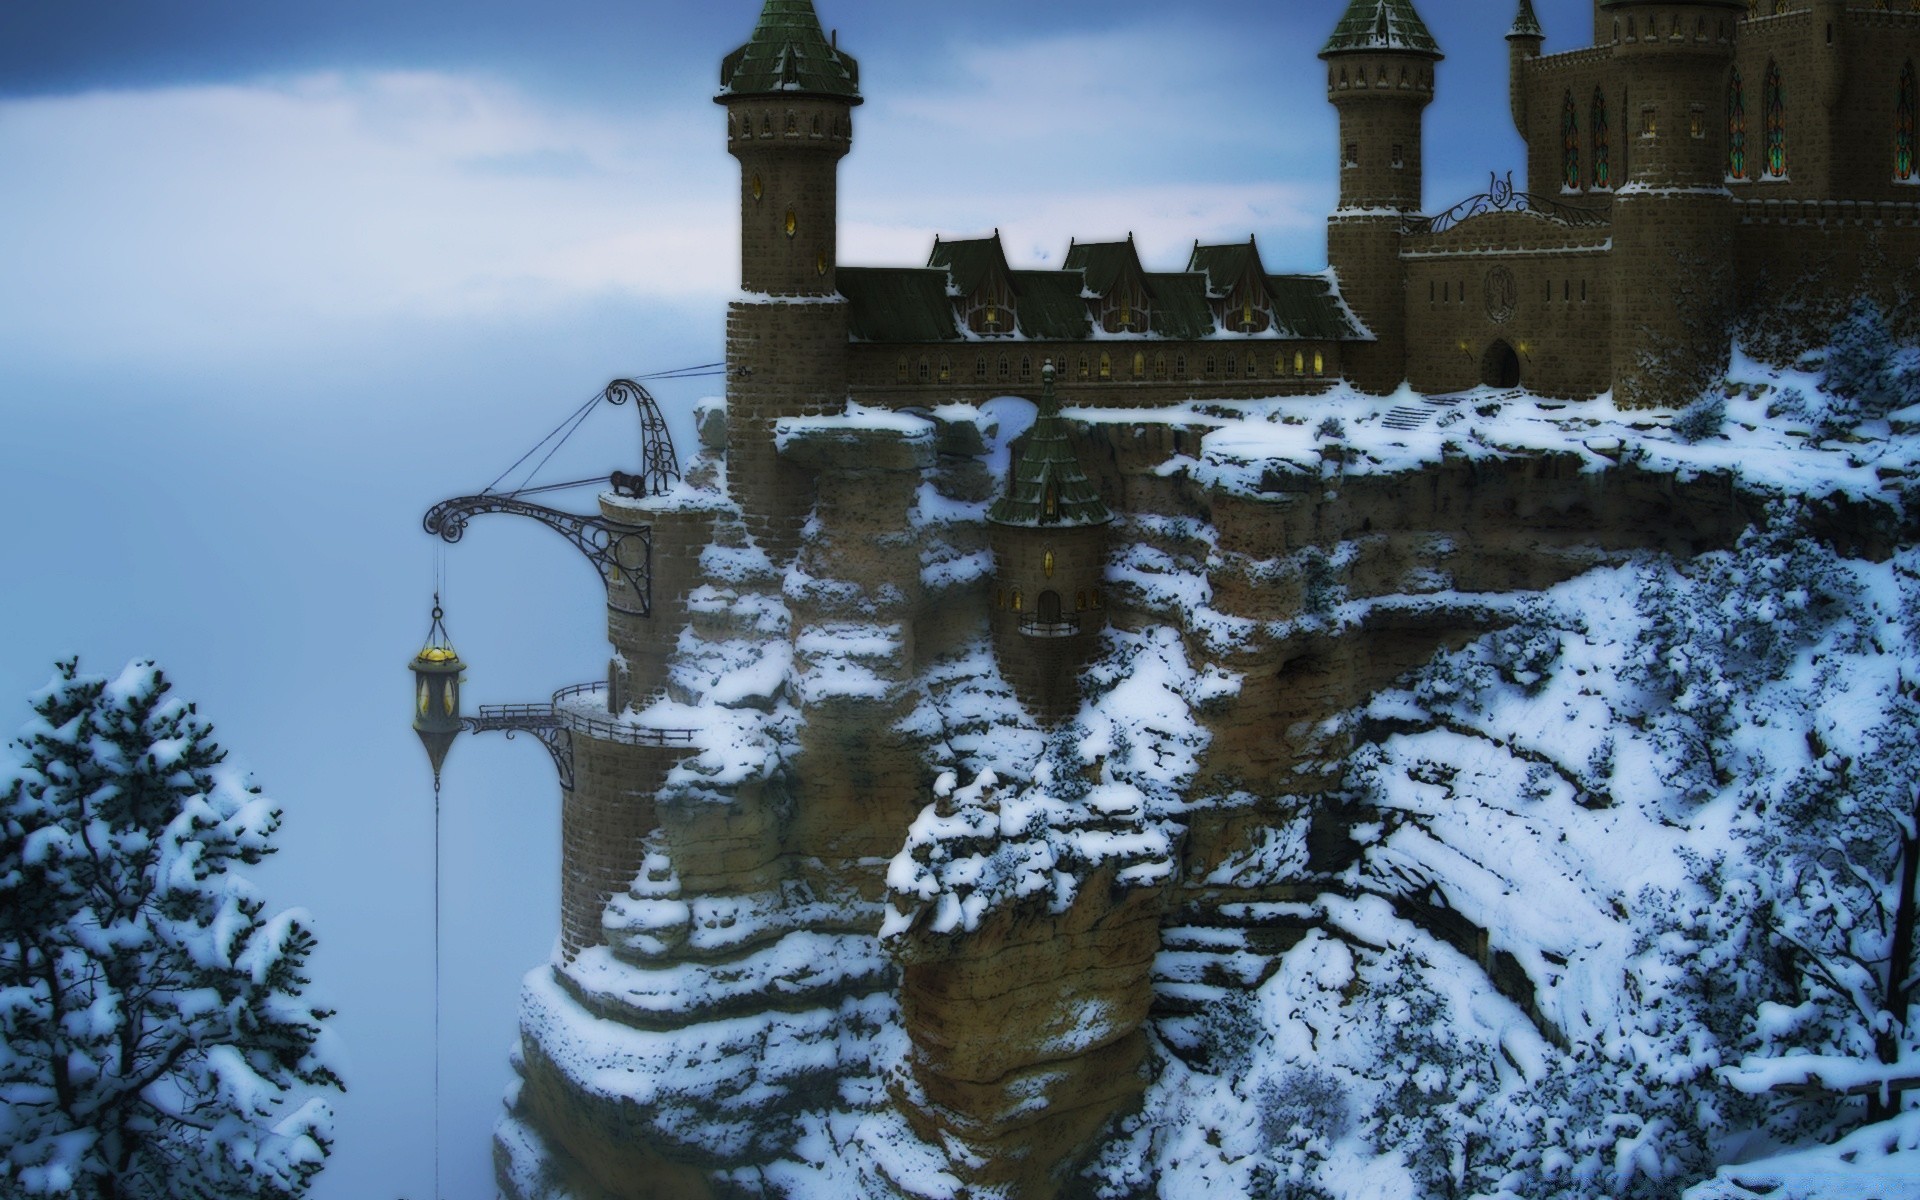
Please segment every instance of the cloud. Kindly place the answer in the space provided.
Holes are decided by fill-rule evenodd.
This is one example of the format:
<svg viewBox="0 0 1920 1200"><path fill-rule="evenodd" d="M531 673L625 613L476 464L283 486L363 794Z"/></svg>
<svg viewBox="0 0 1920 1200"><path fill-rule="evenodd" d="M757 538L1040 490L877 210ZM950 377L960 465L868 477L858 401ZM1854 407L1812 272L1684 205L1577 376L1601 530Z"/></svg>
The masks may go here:
<svg viewBox="0 0 1920 1200"><path fill-rule="evenodd" d="M321 328L544 311L587 295L612 292L672 299L721 296L730 283L734 219L707 198L732 194L710 122L665 118L620 121L547 107L503 83L438 74L317 75L248 85L101 93L0 103L0 261L9 262L10 285L0 303L0 338L42 350L61 345L134 355L221 354L309 339Z"/></svg>

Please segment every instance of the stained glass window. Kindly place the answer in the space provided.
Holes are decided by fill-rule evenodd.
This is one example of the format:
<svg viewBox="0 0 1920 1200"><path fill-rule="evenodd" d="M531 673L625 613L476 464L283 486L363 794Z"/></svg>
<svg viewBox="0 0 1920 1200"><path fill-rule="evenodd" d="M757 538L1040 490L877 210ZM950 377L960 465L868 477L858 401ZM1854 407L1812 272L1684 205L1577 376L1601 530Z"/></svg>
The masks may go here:
<svg viewBox="0 0 1920 1200"><path fill-rule="evenodd" d="M1604 189L1611 187L1610 134L1605 97L1602 90L1596 89L1592 103L1590 127L1593 148L1592 159L1592 183L1595 188Z"/></svg>
<svg viewBox="0 0 1920 1200"><path fill-rule="evenodd" d="M1580 145L1575 104L1570 92L1566 96L1563 111L1563 186L1570 191L1579 191L1581 178L1580 161Z"/></svg>
<svg viewBox="0 0 1920 1200"><path fill-rule="evenodd" d="M1916 80L1914 63L1910 60L1905 63L1899 82L1895 131L1895 176L1899 181L1913 180L1915 172L1916 109L1920 107L1920 81Z"/></svg>
<svg viewBox="0 0 1920 1200"><path fill-rule="evenodd" d="M1770 62L1765 81L1765 104L1767 175L1774 177L1783 177L1787 174L1786 123L1784 104L1784 92L1780 72L1776 62Z"/></svg>
<svg viewBox="0 0 1920 1200"><path fill-rule="evenodd" d="M1746 128L1743 78L1736 68L1730 77L1727 102L1729 142L1728 178L1740 180L1748 178L1746 155Z"/></svg>

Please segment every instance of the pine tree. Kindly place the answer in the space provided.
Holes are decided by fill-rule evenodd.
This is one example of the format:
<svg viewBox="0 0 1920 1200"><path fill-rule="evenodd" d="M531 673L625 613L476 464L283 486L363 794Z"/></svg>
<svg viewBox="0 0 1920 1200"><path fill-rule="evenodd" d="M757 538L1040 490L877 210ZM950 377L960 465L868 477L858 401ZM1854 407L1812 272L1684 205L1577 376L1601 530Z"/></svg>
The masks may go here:
<svg viewBox="0 0 1920 1200"><path fill-rule="evenodd" d="M77 660L67 660L33 703L37 715L14 744L19 758L0 774L0 1197L52 1196L88 1200L167 1196L187 1200L299 1198L325 1163L332 1117L318 1093L341 1086L317 1048L328 1013L303 1001L305 961L316 944L303 912L265 916L265 904L231 867L262 862L280 817L269 801L228 767L211 731L150 662L134 662L115 680L80 675Z"/></svg>

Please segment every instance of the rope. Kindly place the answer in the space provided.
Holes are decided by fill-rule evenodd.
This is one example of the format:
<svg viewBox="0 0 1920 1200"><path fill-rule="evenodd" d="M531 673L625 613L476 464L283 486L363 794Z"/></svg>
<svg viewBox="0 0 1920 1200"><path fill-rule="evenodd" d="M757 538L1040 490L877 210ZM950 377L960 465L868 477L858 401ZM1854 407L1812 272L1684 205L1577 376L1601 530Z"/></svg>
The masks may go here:
<svg viewBox="0 0 1920 1200"><path fill-rule="evenodd" d="M512 473L543 446L550 441L571 423L577 428L579 423L584 417L604 396L604 391L596 393L579 409L564 420L525 453L484 489L482 494L490 493L504 479Z"/></svg>
<svg viewBox="0 0 1920 1200"><path fill-rule="evenodd" d="M526 484L530 483L582 424L594 408L606 395L605 389L595 394L519 458L484 489L482 495L493 493L502 481L511 475L551 441L554 445L526 476ZM679 380L723 376L725 364L717 362L673 369L633 377L636 382L642 380ZM506 494L517 496L581 486L587 481L578 483L531 488L525 485Z"/></svg>

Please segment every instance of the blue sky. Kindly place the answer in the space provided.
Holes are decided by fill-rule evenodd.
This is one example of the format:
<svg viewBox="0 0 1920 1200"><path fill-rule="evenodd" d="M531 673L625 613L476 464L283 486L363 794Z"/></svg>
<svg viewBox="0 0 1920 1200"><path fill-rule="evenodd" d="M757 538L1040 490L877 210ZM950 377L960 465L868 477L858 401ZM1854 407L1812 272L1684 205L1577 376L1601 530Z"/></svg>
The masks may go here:
<svg viewBox="0 0 1920 1200"><path fill-rule="evenodd" d="M287 814L280 859L261 875L274 903L311 908L323 941L315 973L338 1018L352 1092L340 1100L340 1141L319 1200L431 1194L431 790L408 720L406 661L424 632L434 548L417 521L434 500L478 489L610 377L715 360L736 267L733 170L712 95L719 57L745 37L759 5L589 1L267 4L254 0L6 0L0 17L0 529L0 729L18 726L57 656L108 672L135 654L155 656ZM1055 261L1069 241L1135 234L1150 265L1179 267L1193 240L1258 235L1272 269L1322 268L1336 134L1315 55L1343 0L1302 0L1193 13L1136 1L935 5L817 0L864 71L855 150L842 169L842 257L850 262L920 263L933 238L1002 229L1016 264ZM490 1196L486 1139L504 1083L518 977L545 957L557 924L558 793L545 755L528 739L463 741L449 762L445 794L444 1195ZM469 666L468 703L525 700L603 673L606 649L592 574L557 537L496 519L448 551L450 627ZM1448 55L1427 124L1430 208L1484 189L1488 170L1521 167L1506 108L1506 0L1426 1L1421 8ZM593 418L550 478L631 467L637 435L628 409ZM1537 0L1552 50L1585 44L1587 0ZM680 429L704 380L657 389Z"/></svg>

